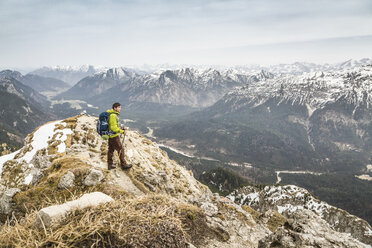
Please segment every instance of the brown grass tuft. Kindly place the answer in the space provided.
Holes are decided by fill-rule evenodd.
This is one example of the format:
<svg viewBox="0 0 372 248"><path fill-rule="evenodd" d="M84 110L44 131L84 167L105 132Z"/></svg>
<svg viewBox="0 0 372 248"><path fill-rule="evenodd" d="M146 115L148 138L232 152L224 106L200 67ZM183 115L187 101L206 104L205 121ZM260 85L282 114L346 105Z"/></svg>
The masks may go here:
<svg viewBox="0 0 372 248"><path fill-rule="evenodd" d="M257 222L262 214L262 213L259 212L255 210L249 206L245 205L242 205L242 209L251 215L253 219Z"/></svg>
<svg viewBox="0 0 372 248"><path fill-rule="evenodd" d="M267 227L268 227L270 231L274 232L278 227L283 226L286 221L286 218L276 211L273 211L273 212L269 219L267 223Z"/></svg>
<svg viewBox="0 0 372 248"><path fill-rule="evenodd" d="M16 222L13 226L6 223L0 230L0 247L188 247L187 242L191 242L197 245L202 245L205 238L209 237L213 235L213 231L209 229L205 222L206 218L200 209L192 205L176 202L164 196L155 195L138 198L122 199L110 204L103 205L97 208L76 211L70 214L64 221L57 225L44 229L39 229L33 224L37 214L34 212L30 214L21 222Z"/></svg>

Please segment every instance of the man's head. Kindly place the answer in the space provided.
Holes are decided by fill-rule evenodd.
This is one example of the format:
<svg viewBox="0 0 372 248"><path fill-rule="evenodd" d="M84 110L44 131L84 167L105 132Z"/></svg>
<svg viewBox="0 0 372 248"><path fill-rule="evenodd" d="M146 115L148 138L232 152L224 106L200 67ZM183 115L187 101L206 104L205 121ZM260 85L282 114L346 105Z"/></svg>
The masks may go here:
<svg viewBox="0 0 372 248"><path fill-rule="evenodd" d="M114 110L120 113L121 109L121 104L117 102L112 105L113 110Z"/></svg>

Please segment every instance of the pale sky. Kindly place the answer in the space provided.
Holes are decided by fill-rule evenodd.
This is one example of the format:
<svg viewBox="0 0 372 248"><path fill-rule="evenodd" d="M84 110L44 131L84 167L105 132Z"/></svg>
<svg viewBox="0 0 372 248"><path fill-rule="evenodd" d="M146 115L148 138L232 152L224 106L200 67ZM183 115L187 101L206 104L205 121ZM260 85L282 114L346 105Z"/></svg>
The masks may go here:
<svg viewBox="0 0 372 248"><path fill-rule="evenodd" d="M69 1L55 0L0 0L0 68L34 68L42 66L91 64L95 65L116 66L170 63L168 64L219 65L229 65L289 63L300 61L322 63L340 62L349 59L372 58L372 0L364 0L213 0L144 0L136 1L102 0Z"/></svg>

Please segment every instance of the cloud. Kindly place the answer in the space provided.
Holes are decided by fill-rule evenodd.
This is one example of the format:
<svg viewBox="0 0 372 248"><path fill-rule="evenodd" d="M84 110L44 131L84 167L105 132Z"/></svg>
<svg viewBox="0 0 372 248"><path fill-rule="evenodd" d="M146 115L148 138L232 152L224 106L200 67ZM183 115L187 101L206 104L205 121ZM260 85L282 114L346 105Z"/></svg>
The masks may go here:
<svg viewBox="0 0 372 248"><path fill-rule="evenodd" d="M277 1L239 0L196 0L182 1L178 0L102 1L83 1L31 0L27 1L9 0L1 0L0 6L0 52L3 58L1 66L23 64L30 66L59 63L74 64L88 63L109 64L158 63L163 63L166 58L178 57L179 62L192 59L188 54L203 50L250 46L288 42L299 42L344 37L367 36L372 34L369 23L372 23L372 2L367 0L350 1L346 0L333 1L327 0L302 1L286 0ZM193 62L206 61L205 57L192 56Z"/></svg>

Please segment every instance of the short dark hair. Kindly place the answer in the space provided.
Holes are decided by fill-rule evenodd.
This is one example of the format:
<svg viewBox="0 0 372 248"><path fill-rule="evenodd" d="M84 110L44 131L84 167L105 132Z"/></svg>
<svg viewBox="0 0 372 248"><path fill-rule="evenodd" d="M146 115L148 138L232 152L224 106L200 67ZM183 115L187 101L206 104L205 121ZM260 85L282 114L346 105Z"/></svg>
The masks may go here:
<svg viewBox="0 0 372 248"><path fill-rule="evenodd" d="M118 107L122 105L121 104L117 102L115 102L112 106L113 109Z"/></svg>

